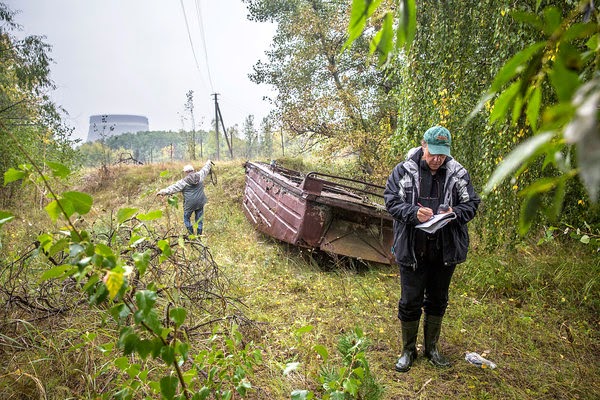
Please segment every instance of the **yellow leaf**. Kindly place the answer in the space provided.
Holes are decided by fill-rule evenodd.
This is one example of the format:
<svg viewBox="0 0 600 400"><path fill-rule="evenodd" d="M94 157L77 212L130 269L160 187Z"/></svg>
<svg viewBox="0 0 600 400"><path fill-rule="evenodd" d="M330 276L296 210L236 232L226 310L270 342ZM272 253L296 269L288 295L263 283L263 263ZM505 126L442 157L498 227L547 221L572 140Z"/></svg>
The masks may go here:
<svg viewBox="0 0 600 400"><path fill-rule="evenodd" d="M121 288L124 282L124 277L123 273L114 272L109 270L105 279L105 283L108 290L110 298L113 299L117 294Z"/></svg>

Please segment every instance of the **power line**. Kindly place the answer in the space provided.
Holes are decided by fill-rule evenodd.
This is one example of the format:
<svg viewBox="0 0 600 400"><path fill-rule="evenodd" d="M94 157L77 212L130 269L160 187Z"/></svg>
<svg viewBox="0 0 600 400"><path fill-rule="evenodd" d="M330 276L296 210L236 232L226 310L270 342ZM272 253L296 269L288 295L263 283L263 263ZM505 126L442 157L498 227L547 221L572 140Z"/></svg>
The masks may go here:
<svg viewBox="0 0 600 400"><path fill-rule="evenodd" d="M210 85L211 87L211 91L214 92L213 86L208 59L208 55L205 37L205 33L200 2L202 0L195 0L196 9L196 13L200 30L203 47L204 51L206 67Z"/></svg>
<svg viewBox="0 0 600 400"><path fill-rule="evenodd" d="M188 37L193 55L195 62L196 67L200 75L200 79L205 86L205 83L203 79L195 51L189 27L187 16L186 14L184 5L183 0L180 0L180 2L182 10ZM211 84L211 89L212 87L212 82Z"/></svg>

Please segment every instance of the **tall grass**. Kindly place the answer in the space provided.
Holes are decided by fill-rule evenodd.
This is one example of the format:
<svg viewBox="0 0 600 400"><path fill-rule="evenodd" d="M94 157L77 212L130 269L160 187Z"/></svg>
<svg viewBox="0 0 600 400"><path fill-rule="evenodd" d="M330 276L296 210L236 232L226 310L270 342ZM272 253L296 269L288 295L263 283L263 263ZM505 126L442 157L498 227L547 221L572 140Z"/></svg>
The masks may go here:
<svg viewBox="0 0 600 400"><path fill-rule="evenodd" d="M205 211L204 241L229 280L231 296L240 299L242 311L255 322L242 330L245 340L252 340L260 346L264 363L256 372L250 399L286 399L294 389L322 390L318 378L323 361L314 349L317 344L327 348L333 363L343 364L335 350L339 339L359 326L371 342L366 355L373 375L384 388L383 399L426 398L497 399L593 399L600 391L598 380L600 357L599 293L600 259L589 247L577 242L524 243L513 251L486 253L483 246L474 246L467 262L457 268L451 288L450 303L442 331L441 348L455 365L450 369L435 369L421 356L408 374L395 373L393 366L401 350L397 306L399 295L399 276L396 266L378 265L349 268L295 247L280 243L256 232L245 219L241 207L245 171L239 162L216 163L217 184L206 186L209 202ZM40 397L42 387L47 398L92 398L106 392L111 384L105 363L93 341L85 344L81 337L87 332L98 333L107 339L117 335L100 315L83 307L68 314L56 316L49 320L19 322L11 315L5 315L0 329L1 355L4 360L0 381L0 397ZM145 212L158 208L164 211L160 229L183 234L182 209L170 207L155 192L179 178L180 164L164 164L138 167L122 167L109 180L82 179L73 185L94 195L94 207L85 224L99 226L109 220L109 214L122 207L136 207ZM20 246L26 246L47 222L38 208L19 208L20 221L11 223L11 231L3 237L3 255L10 256ZM478 369L463 360L466 351L477 351L499 365L495 370ZM298 369L284 375L283 371L290 362L300 362ZM31 219L36 221L35 227L24 223Z"/></svg>

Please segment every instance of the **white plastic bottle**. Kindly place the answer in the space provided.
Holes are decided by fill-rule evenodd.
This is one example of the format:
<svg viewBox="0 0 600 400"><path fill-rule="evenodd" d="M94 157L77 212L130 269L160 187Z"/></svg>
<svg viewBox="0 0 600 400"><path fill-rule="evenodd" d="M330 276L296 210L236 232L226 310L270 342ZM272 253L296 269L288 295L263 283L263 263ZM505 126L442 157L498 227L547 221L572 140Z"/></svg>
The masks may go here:
<svg viewBox="0 0 600 400"><path fill-rule="evenodd" d="M494 369L496 368L496 364L486 359L477 353L475 352L467 352L465 356L465 360L471 364L472 364L481 368L485 368Z"/></svg>

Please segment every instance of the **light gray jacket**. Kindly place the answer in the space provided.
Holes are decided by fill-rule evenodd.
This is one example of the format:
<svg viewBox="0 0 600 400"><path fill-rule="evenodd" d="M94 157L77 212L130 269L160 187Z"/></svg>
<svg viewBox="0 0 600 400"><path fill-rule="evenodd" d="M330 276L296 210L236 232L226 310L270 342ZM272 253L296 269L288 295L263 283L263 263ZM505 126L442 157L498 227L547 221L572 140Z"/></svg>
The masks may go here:
<svg viewBox="0 0 600 400"><path fill-rule="evenodd" d="M184 204L184 211L194 211L203 208L207 201L207 198L204 191L204 181L211 169L212 161L208 160L201 170L196 172L191 173L182 179L160 191L159 194L166 195L171 195L179 192L183 192Z"/></svg>

